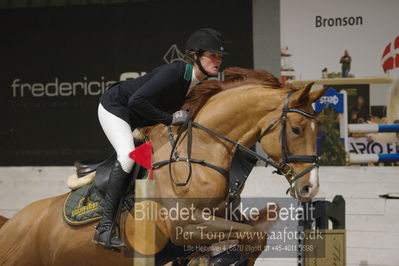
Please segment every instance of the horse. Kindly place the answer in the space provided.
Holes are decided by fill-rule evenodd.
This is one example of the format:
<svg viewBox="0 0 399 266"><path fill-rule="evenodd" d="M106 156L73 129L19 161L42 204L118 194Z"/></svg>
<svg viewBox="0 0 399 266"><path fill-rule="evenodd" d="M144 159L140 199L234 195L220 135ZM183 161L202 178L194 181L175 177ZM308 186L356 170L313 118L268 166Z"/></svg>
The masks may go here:
<svg viewBox="0 0 399 266"><path fill-rule="evenodd" d="M234 152L239 147L247 151L258 141L280 172L290 184L289 194L303 201L309 200L317 194L319 186L317 170L317 163L314 159L316 131L311 104L321 97L326 89L310 91L312 84L308 84L305 88L296 90L288 86L283 87L275 77L268 72L234 68L229 71L234 74L232 80L204 82L190 92L186 106L192 107L193 121L202 128L195 126L184 132L174 145L181 158L188 157L206 161L227 171ZM156 197L162 199L173 199L162 201L163 206L172 205L174 199L190 210L189 219L173 219L169 217L156 221L157 230L161 236L154 239L159 250L168 243L178 246L195 245L209 245L228 240L234 240L240 245L254 247L254 249L232 251L227 253L227 257L234 255L244 259L243 264L252 265L266 245L267 235L263 234L257 238L251 238L241 232L260 233L265 230L252 221L236 221L223 218L223 209L226 205L229 182L221 172L202 164L194 163L188 167L188 160L177 160L176 162L153 169L153 182ZM132 257L126 252L114 252L91 242L94 232L93 224L78 226L66 225L61 216L61 209L69 193L34 202L21 210L0 228L0 265L132 265ZM173 150L168 140L168 130L163 126L155 126L148 135L154 140L153 161L157 162L168 159ZM137 219L137 215L125 211L121 216L122 237L131 249L140 246L132 240L134 233L139 234ZM193 208L185 199L200 199ZM204 214L204 210L211 208L217 211ZM223 260L212 261L216 265L223 265ZM203 235L217 235L217 238L207 238ZM173 257L161 263L173 260ZM172 131L177 133L175 126Z"/></svg>

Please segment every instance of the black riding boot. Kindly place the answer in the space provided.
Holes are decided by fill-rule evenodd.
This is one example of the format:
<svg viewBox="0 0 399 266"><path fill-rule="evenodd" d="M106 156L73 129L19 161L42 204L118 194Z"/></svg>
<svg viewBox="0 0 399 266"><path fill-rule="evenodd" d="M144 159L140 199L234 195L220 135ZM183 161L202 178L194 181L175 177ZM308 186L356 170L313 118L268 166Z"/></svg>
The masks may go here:
<svg viewBox="0 0 399 266"><path fill-rule="evenodd" d="M125 192L128 184L129 178L129 174L125 172L122 168L120 163L116 161L109 178L104 204L103 212L103 216L96 228L95 234L93 240L94 243L103 245L107 248L120 247L126 246L125 245L122 240L119 239L114 230L115 220L117 215L118 209L121 199Z"/></svg>

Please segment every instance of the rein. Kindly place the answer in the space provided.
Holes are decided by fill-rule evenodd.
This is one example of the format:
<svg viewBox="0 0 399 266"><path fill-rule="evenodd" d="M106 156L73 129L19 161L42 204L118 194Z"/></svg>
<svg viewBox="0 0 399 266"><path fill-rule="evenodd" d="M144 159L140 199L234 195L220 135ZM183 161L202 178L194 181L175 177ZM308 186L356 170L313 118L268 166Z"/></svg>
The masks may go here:
<svg viewBox="0 0 399 266"><path fill-rule="evenodd" d="M288 149L286 131L286 124L287 114L290 112L294 112L302 115L310 119L314 119L317 117L317 113L310 114L302 110L288 107L290 97L294 91L291 91L285 100L281 116L275 120L265 129L257 140L257 142L267 135L278 123L282 124L280 133L282 156L282 163L276 163L272 158L264 156L253 151L247 147L229 138L194 121L193 122L190 116L178 130L176 139L174 139L171 127L168 127L169 138L172 146L169 160L153 163L153 167L155 169L167 164L169 165L169 173L173 183L177 186L186 186L191 178L192 172L192 163L198 163L211 168L217 171L226 177L228 177L228 172L221 167L208 163L203 160L191 159L192 135L192 128L193 126L221 139L235 145L238 148L257 159L265 162L266 166L271 165L276 169L275 173L286 176L289 180L290 187L287 192L291 189L294 182L315 168L319 166L319 161L317 156L313 155L291 155ZM184 182L176 182L172 173L172 163L182 161L186 161L189 172ZM177 150L177 145L183 134L187 128L187 158L180 158ZM290 162L296 162L313 163L313 165L296 174Z"/></svg>
<svg viewBox="0 0 399 266"><path fill-rule="evenodd" d="M167 164L169 165L169 173L171 178L173 182L176 186L186 186L191 178L192 168L192 163L197 163L208 167L213 169L217 171L227 178L229 174L226 170L220 167L204 161L204 160L195 159L191 158L192 136L192 127L194 123L197 124L197 123L192 121L190 117L189 117L182 126L178 130L176 139L173 138L173 134L172 130L170 126L168 128L169 137L172 147L170 156L169 160L159 161L161 162L156 162L152 164L153 168L156 169ZM173 176L171 167L173 162L183 162L187 162L189 172L185 182L176 182ZM177 151L177 146L179 141L184 133L185 129L187 129L187 138L188 136L187 145L187 158L180 157Z"/></svg>

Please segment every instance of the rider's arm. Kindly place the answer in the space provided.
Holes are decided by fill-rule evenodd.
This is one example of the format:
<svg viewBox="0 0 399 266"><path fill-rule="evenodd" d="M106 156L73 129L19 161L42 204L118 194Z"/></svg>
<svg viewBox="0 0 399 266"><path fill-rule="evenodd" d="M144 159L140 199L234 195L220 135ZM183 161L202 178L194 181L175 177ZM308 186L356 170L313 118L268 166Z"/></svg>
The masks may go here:
<svg viewBox="0 0 399 266"><path fill-rule="evenodd" d="M164 69L166 70L161 70L154 74L154 76L139 88L129 99L128 104L129 108L137 112L146 118L150 120L169 125L172 123L172 115L161 110L154 106L150 101L151 99L164 90L169 88L178 81L177 73L170 69ZM162 99L166 101L169 99Z"/></svg>

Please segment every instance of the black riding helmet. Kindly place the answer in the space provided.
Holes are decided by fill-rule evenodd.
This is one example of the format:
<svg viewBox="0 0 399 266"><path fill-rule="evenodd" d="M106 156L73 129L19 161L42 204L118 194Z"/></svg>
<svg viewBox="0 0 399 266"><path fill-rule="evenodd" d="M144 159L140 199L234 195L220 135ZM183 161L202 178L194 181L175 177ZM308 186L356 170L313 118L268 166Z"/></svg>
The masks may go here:
<svg viewBox="0 0 399 266"><path fill-rule="evenodd" d="M210 76L205 70L200 62L199 57L204 51L208 51L213 52L224 55L228 54L224 49L225 42L223 37L221 33L214 29L208 28L203 28L194 32L188 39L185 46L186 54L197 63L200 69L205 75ZM192 55L197 55L197 59L195 60Z"/></svg>

